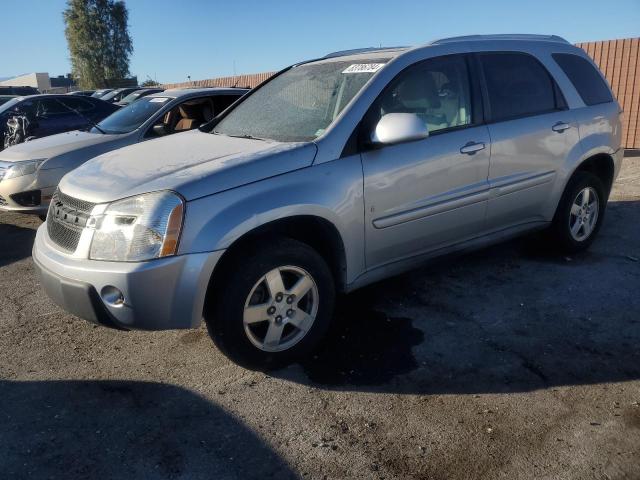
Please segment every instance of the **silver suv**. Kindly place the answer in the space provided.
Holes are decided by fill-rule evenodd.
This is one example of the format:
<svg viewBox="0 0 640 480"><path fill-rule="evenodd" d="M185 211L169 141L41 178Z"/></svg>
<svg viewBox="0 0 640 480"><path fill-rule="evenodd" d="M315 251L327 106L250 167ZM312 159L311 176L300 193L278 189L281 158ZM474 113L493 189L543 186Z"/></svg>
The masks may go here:
<svg viewBox="0 0 640 480"><path fill-rule="evenodd" d="M33 253L45 290L62 307L86 320L123 329L177 329L198 327L204 317L213 341L232 359L246 365L266 367L290 361L313 350L328 330L337 292L347 292L406 270L443 253L484 245L539 228L560 250L584 250L594 239L603 221L608 196L622 160L620 108L601 74L583 51L554 36L509 35L444 39L421 47L344 51L289 67L247 95L205 128L131 146L93 159L62 178L44 223L38 231Z"/></svg>

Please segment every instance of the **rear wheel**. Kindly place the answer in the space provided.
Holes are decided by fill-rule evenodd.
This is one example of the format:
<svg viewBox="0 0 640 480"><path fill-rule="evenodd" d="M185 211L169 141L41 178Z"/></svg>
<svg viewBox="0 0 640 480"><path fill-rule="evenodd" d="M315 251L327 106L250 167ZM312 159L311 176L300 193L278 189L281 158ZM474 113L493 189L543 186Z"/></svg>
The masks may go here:
<svg viewBox="0 0 640 480"><path fill-rule="evenodd" d="M216 287L204 316L212 339L222 352L237 363L252 368L273 368L301 358L313 352L327 331L332 317L335 298L334 282L329 268L321 256L306 244L289 239L278 239L267 247L258 247L246 255L234 257L222 273L224 291Z"/></svg>
<svg viewBox="0 0 640 480"><path fill-rule="evenodd" d="M550 231L552 244L569 253L577 252L587 248L594 240L602 224L607 200L604 186L598 177L588 172L577 172L567 186L559 204Z"/></svg>

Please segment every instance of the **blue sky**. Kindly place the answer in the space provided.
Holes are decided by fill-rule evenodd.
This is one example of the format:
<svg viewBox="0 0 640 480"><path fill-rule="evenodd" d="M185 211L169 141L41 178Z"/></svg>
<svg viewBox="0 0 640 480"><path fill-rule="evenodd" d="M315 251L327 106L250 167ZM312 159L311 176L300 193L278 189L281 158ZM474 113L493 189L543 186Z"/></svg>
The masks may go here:
<svg viewBox="0 0 640 480"><path fill-rule="evenodd" d="M416 45L437 38L478 33L529 33L558 34L573 42L640 36L640 0L495 0L450 0L446 1L390 0L349 1L325 0L314 2L286 0L241 1L169 0L126 0L130 15L130 28L135 50L131 59L131 72L143 80L149 76L161 82L186 81L188 74L193 80L242 73L254 73L278 69L294 62L336 50L381 45ZM0 63L0 78L35 71L63 74L70 70L62 17L65 0L2 0L1 17L3 53Z"/></svg>

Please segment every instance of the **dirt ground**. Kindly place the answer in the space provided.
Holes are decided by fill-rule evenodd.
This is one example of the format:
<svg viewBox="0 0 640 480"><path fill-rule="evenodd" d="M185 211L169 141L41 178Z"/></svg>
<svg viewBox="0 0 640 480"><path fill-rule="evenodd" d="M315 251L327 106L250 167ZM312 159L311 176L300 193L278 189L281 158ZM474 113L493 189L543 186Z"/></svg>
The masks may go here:
<svg viewBox="0 0 640 480"><path fill-rule="evenodd" d="M95 326L64 313L40 290L29 254L39 219L0 213L0 477L4 479L263 479L268 478L361 479L640 479L640 158L627 158L616 185L599 238L588 252L571 258L539 252L523 239L467 255L443 260L435 265L380 283L343 299L337 315L339 324L323 351L309 361L267 374L245 370L229 362L213 346L204 329L172 332L121 332Z"/></svg>

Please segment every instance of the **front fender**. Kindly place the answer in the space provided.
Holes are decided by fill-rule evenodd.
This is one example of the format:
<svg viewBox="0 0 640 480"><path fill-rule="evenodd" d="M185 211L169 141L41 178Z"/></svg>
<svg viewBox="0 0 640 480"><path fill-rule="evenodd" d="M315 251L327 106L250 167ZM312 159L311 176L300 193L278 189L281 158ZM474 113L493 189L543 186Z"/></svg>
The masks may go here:
<svg viewBox="0 0 640 480"><path fill-rule="evenodd" d="M342 239L345 248L348 282L364 271L364 211L362 169L359 154L349 157L305 168L209 196L187 202L185 223L178 251L183 254L227 249L238 239L257 228L273 221L294 216L315 216L327 221L335 226Z"/></svg>

